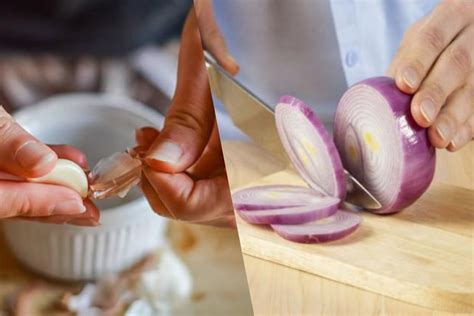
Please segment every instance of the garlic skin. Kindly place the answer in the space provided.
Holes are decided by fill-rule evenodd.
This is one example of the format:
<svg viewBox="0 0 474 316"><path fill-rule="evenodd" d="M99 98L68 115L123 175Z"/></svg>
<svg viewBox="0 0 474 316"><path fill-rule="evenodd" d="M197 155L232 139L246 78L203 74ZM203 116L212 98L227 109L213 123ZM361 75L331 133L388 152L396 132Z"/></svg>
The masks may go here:
<svg viewBox="0 0 474 316"><path fill-rule="evenodd" d="M29 178L28 181L30 182L50 184L59 185L67 187L77 192L82 198L86 198L88 195L88 188L89 188L87 175L81 167L72 161L65 159L58 159L55 167L49 173L44 176L36 178Z"/></svg>
<svg viewBox="0 0 474 316"><path fill-rule="evenodd" d="M155 309L160 310L172 309L174 307L182 305L191 298L193 287L193 278L191 272L181 259L176 255L172 249L165 249L161 255L160 260L155 269L143 272L139 280L138 288L140 295L144 297L153 305Z"/></svg>
<svg viewBox="0 0 474 316"><path fill-rule="evenodd" d="M111 155L100 160L92 170L89 176L90 180L90 196L95 199L103 199L115 196L125 197L131 188L139 183L142 169L142 163L140 159L132 157L132 155L126 152L119 152Z"/></svg>

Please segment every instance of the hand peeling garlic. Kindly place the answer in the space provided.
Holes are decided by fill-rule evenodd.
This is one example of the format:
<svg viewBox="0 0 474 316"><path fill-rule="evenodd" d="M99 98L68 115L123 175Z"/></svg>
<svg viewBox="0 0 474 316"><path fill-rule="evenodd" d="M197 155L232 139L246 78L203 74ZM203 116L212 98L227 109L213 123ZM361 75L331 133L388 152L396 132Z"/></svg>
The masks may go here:
<svg viewBox="0 0 474 316"><path fill-rule="evenodd" d="M57 163L53 170L46 175L38 178L31 178L27 180L30 182L43 183L50 184L61 185L69 188L77 192L82 198L86 198L88 194L88 180L86 174L82 168L78 165L70 160L62 159L58 159Z"/></svg>
<svg viewBox="0 0 474 316"><path fill-rule="evenodd" d="M69 160L63 159L58 159L57 163L51 172L42 177L36 178L28 178L29 182L52 184L65 186L79 193L82 198L90 197L94 199L102 199L114 196L124 197L133 186L139 183L141 174L142 164L140 159L133 156L139 154L120 152L101 159L93 169L88 177L83 169L75 163Z"/></svg>

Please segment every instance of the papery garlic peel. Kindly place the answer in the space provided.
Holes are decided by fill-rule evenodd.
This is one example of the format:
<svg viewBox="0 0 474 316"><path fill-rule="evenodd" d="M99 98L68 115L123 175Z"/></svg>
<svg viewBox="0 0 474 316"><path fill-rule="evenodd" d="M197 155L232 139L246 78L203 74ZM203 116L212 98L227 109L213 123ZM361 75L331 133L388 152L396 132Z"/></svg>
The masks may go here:
<svg viewBox="0 0 474 316"><path fill-rule="evenodd" d="M49 173L44 176L37 178L31 178L27 180L30 182L43 183L48 184L61 185L69 188L77 192L82 198L86 198L88 195L88 179L86 174L82 168L78 165L70 160L64 159L58 159L55 167Z"/></svg>

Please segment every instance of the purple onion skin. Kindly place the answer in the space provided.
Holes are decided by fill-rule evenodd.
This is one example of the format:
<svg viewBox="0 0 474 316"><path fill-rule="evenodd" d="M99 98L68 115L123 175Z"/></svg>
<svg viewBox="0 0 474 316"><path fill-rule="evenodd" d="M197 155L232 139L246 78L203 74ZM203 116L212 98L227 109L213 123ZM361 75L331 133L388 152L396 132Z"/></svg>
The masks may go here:
<svg viewBox="0 0 474 316"><path fill-rule="evenodd" d="M233 206L235 210L240 211L253 211L264 210L281 209L286 208L303 206L303 204L302 203L296 204L292 204L282 205L284 204L278 205L258 204L257 204L235 203L234 202Z"/></svg>
<svg viewBox="0 0 474 316"><path fill-rule="evenodd" d="M233 204L234 209L240 211L266 210L288 208L293 207L297 207L307 205L309 201L289 202L280 204L276 204L255 203L247 203L248 200L242 201L243 199L235 196L239 194L244 191L250 190L253 188L246 188L235 192L232 194ZM264 187L268 187L270 191L272 188L283 189L286 187L293 191L296 190L301 190L303 194L308 194L311 189L309 188L291 185L284 186L276 185L269 185L267 186L262 186L254 187L258 190L260 190ZM317 192L310 192L315 198L325 196Z"/></svg>
<svg viewBox="0 0 474 316"><path fill-rule="evenodd" d="M335 145L333 140L329 135L326 129L319 119L310 107L300 100L292 96L286 95L279 98L279 103L281 103L289 105L299 109L307 118L313 125L324 142L327 146L328 152L332 162L334 166L327 166L332 167L335 173L336 187L335 192L335 196L343 201L346 195L346 180L343 167L342 162L340 158L339 153Z"/></svg>
<svg viewBox="0 0 474 316"><path fill-rule="evenodd" d="M333 205L329 205L323 208L317 208L317 207L313 210L307 210L299 212L295 210L294 212L286 214L278 214L258 215L259 211L237 211L240 217L245 221L251 224L268 225L276 224L289 225L295 225L302 224L314 221L325 218L331 216L337 212L339 203Z"/></svg>
<svg viewBox="0 0 474 316"><path fill-rule="evenodd" d="M412 96L404 93L398 89L394 80L388 77L374 77L362 81L356 84L363 84L371 86L380 92L388 102L398 123L401 143L402 143L403 153L402 161L403 165L401 177L401 185L398 194L393 203L384 206L380 209L373 212L380 214L389 214L398 212L412 204L426 191L432 181L434 174L436 157L435 150L428 138L427 129L419 126L415 121L411 113L410 107Z"/></svg>
<svg viewBox="0 0 474 316"><path fill-rule="evenodd" d="M286 233L288 232L283 231L272 225L272 227L277 234L286 239L293 242L310 244L328 242L338 240L349 235L357 229L361 225L359 224L337 232L330 234L305 234L305 235Z"/></svg>

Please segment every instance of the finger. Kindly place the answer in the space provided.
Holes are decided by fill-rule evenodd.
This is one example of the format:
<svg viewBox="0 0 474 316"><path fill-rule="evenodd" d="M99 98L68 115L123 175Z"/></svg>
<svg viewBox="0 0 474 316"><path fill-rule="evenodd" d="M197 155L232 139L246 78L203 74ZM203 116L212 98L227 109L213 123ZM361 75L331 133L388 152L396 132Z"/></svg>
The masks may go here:
<svg viewBox="0 0 474 316"><path fill-rule="evenodd" d="M57 224L68 224L78 226L98 226L100 218L100 212L96 206L89 200L85 200L84 205L86 208L86 212L81 214L73 215L54 215L42 217L16 217L19 219L35 221L46 223Z"/></svg>
<svg viewBox="0 0 474 316"><path fill-rule="evenodd" d="M472 80L473 83L470 82L460 89L454 92L448 99L445 106L442 109L429 131L428 131L431 143L438 148L445 148L455 136L460 127L464 125L464 124L474 111L473 106L473 97L474 95L472 91L474 84L474 80Z"/></svg>
<svg viewBox="0 0 474 316"><path fill-rule="evenodd" d="M98 226L100 223L100 211L97 207L91 200L87 199L88 200L84 200L84 205L86 208L86 213L71 216L67 222L66 223L71 225L80 226Z"/></svg>
<svg viewBox="0 0 474 316"><path fill-rule="evenodd" d="M428 127L432 125L436 118L441 108L453 91L464 85L466 79L473 70L474 49L470 49L474 40L474 26L467 29L457 37L441 55L425 80L412 100L411 109L414 118L417 123L423 127Z"/></svg>
<svg viewBox="0 0 474 316"><path fill-rule="evenodd" d="M152 145L152 144L159 135L159 131L153 127L142 127L144 128L140 128L135 131L135 135L136 141L139 146L147 148Z"/></svg>
<svg viewBox="0 0 474 316"><path fill-rule="evenodd" d="M50 148L57 154L59 158L71 160L72 161L79 165L79 166L85 170L89 170L89 166L86 155L83 152L76 148L72 146L66 145L49 145Z"/></svg>
<svg viewBox="0 0 474 316"><path fill-rule="evenodd" d="M225 167L224 158L221 145L217 124L215 122L214 126L209 143L204 150L202 155L196 163L190 168L188 173L196 180L210 178L218 174L225 174Z"/></svg>
<svg viewBox="0 0 474 316"><path fill-rule="evenodd" d="M165 121L164 127L159 136L151 147L146 160L147 164L159 171L175 173L183 171L195 163L208 142L214 122L214 111L201 44L194 15L190 14L185 24L182 39L179 58L177 86L174 97Z"/></svg>
<svg viewBox="0 0 474 316"><path fill-rule="evenodd" d="M215 114L206 108L213 106L205 104L180 104L174 103L166 119L166 123L160 135L154 142L149 150L145 160L148 165L160 171L176 173L184 171L193 164L194 164L204 149L210 134L210 129L208 125L213 123Z"/></svg>
<svg viewBox="0 0 474 316"><path fill-rule="evenodd" d="M464 146L474 138L474 115L471 115L467 122L459 129L454 137L451 141L448 147L448 150L453 152L458 150Z"/></svg>
<svg viewBox="0 0 474 316"><path fill-rule="evenodd" d="M197 20L204 48L208 50L222 67L230 73L234 75L238 73L239 69L239 65L229 52L224 38L216 22L214 14L211 0L202 0L197 2L196 3L196 10Z"/></svg>
<svg viewBox="0 0 474 316"><path fill-rule="evenodd" d="M233 210L227 178L223 176L195 181L184 173L172 174L156 172L149 168L145 168L144 173L155 192L160 191L160 199L164 206L174 214L179 219L189 221L209 221L227 215L233 214Z"/></svg>
<svg viewBox="0 0 474 316"><path fill-rule="evenodd" d="M64 145L50 145L49 147L61 158L70 160L74 162L78 165L85 170L88 170L89 168L86 156L78 149L72 146ZM25 181L25 177L20 177L9 173L0 171L0 180L17 181L21 181L19 182Z"/></svg>
<svg viewBox="0 0 474 316"><path fill-rule="evenodd" d="M0 171L0 180L13 181L25 182L25 178L13 175L12 174Z"/></svg>
<svg viewBox="0 0 474 316"><path fill-rule="evenodd" d="M155 212L159 215L165 217L176 219L176 217L174 213L170 212L160 199L159 194L153 187L149 182L145 175L141 180L140 185L142 190L150 205Z"/></svg>
<svg viewBox="0 0 474 316"><path fill-rule="evenodd" d="M400 60L396 71L395 78L398 87L403 91L407 93L414 93L419 87L431 68L435 61L441 53L447 46L466 25L469 20L465 13L469 8L466 1L462 1L450 2L446 1L439 4L418 29L412 34L408 33L403 41L411 43L404 50L400 52Z"/></svg>
<svg viewBox="0 0 474 316"><path fill-rule="evenodd" d="M84 213L86 209L80 196L73 190L60 186L45 184L41 184L22 182L4 181L0 181L0 201L2 201L0 208L0 218L4 218L20 216L34 217L56 215L72 215Z"/></svg>
<svg viewBox="0 0 474 316"><path fill-rule="evenodd" d="M411 33L416 33L421 26L425 22L428 17L429 16L426 16L416 22L412 25L406 30L405 35L401 42L399 47L395 55L392 59L392 61L388 68L386 72L386 75L390 77L395 78L397 68L399 67L401 57L409 45L413 44L408 39L409 35L413 34Z"/></svg>
<svg viewBox="0 0 474 316"><path fill-rule="evenodd" d="M58 158L55 152L28 133L19 125L15 121L1 106L0 108L0 170L8 172L21 177L30 178L43 176L53 169Z"/></svg>

